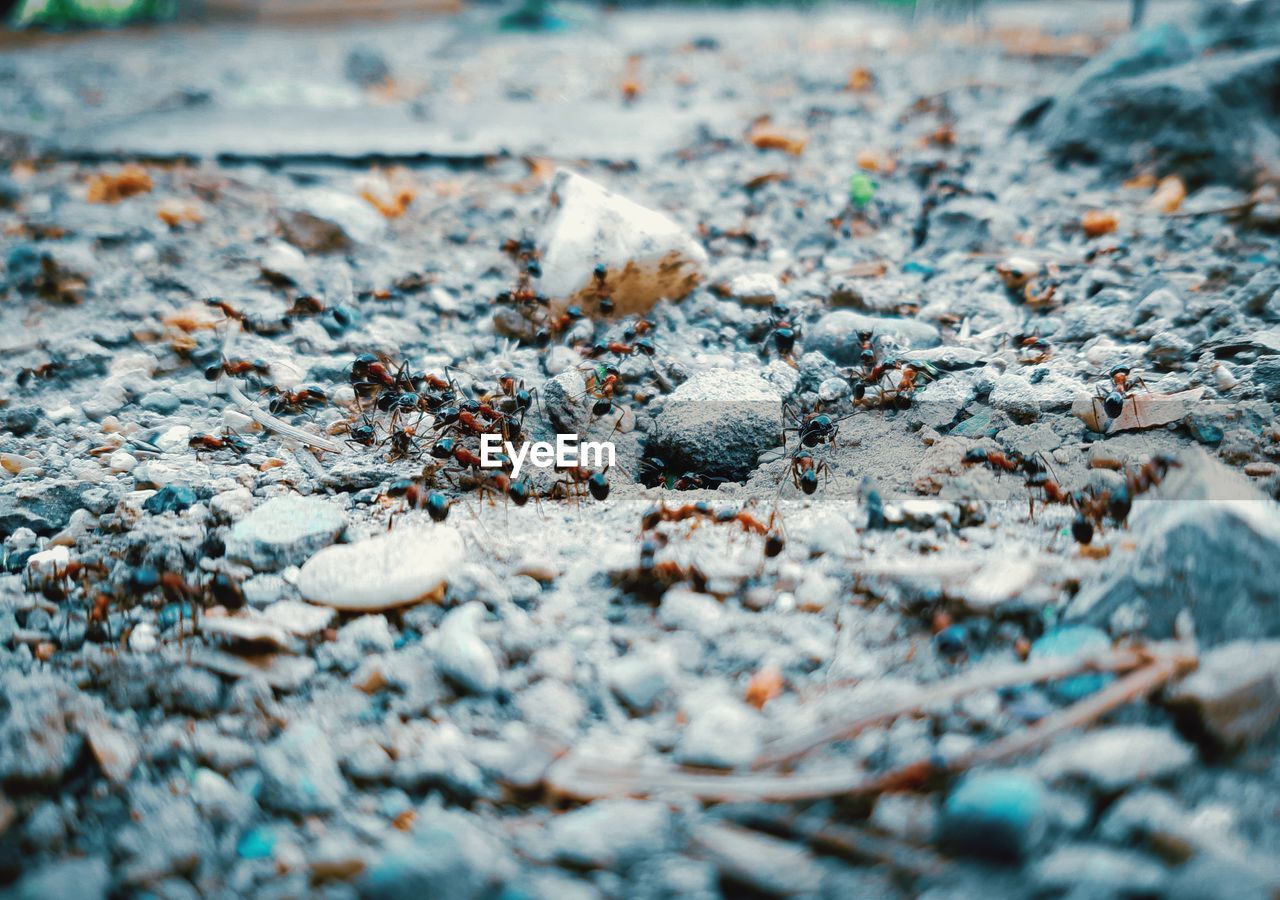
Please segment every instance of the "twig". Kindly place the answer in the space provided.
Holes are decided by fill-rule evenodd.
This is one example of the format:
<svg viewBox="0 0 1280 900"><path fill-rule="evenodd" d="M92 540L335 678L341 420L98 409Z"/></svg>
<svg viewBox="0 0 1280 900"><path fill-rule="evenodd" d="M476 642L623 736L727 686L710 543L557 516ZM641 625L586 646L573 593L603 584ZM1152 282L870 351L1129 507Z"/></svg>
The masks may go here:
<svg viewBox="0 0 1280 900"><path fill-rule="evenodd" d="M867 780L864 773L846 766L838 771L807 772L790 774L756 773L717 774L678 769L662 764L641 764L622 766L611 760L570 753L551 765L544 781L551 792L566 798L587 800L605 796L642 795L665 792L687 794L716 802L809 800L824 798L853 791Z"/></svg>
<svg viewBox="0 0 1280 900"><path fill-rule="evenodd" d="M859 826L830 822L816 816L773 811L762 811L749 807L739 816L728 807L730 817L746 826L803 840L816 851L840 856L858 863L882 864L900 874L916 877L938 874L946 865L945 860L931 851L894 838L883 836Z"/></svg>
<svg viewBox="0 0 1280 900"><path fill-rule="evenodd" d="M1018 756L1042 746L1063 732L1089 724L1117 707L1146 696L1174 677L1194 668L1196 664L1195 656L1170 656L1155 661L1135 671L1101 691L1043 719L1034 726L996 741L939 765L935 758L926 757L885 773L862 787L857 793L870 794L916 789L942 776L960 774L970 769Z"/></svg>
<svg viewBox="0 0 1280 900"><path fill-rule="evenodd" d="M797 801L836 797L874 796L889 791L918 789L941 776L958 774L970 768L1012 757L1036 748L1066 730L1084 726L1117 707L1145 696L1175 677L1196 667L1197 659L1192 652L1183 649L1153 654L1136 650L1116 651L1087 659L1047 660L1036 664L1006 667L954 680L940 689L919 692L912 698L808 734L780 753L764 754L757 766L769 759L782 763L826 741L840 739L858 730L928 706L948 702L972 692L1071 676L1091 671L1114 671L1139 668L1120 681L1029 728L941 765L932 758L925 758L873 778L850 767L787 774L758 772L718 774L650 763L620 765L614 761L570 753L549 767L544 783L552 793L575 799L594 799L605 796L683 793L710 802L761 801Z"/></svg>
<svg viewBox="0 0 1280 900"><path fill-rule="evenodd" d="M811 729L767 746L753 766L758 769L790 762L825 744L853 737L867 728L883 724L903 715L921 711L928 706L946 704L973 693L1017 685L1057 680L1087 672L1123 671L1135 668L1151 658L1140 650L1126 649L1106 652L1097 656L1042 660L1031 663L1001 666L963 676L941 684L922 687L907 697L891 699L869 709L864 706L826 714L822 722Z"/></svg>
<svg viewBox="0 0 1280 900"><path fill-rule="evenodd" d="M234 379L224 376L227 390L232 399L243 412L263 427L295 440L307 446L327 452L340 453L343 449L341 445L322 437L310 433L287 423L264 410L247 397Z"/></svg>
<svg viewBox="0 0 1280 900"><path fill-rule="evenodd" d="M948 768L970 768L1017 756L1042 746L1059 733L1086 725L1118 707L1148 696L1173 678L1193 670L1197 662L1196 656L1187 654L1158 658L1150 664L1131 673L1102 690L1042 719L1033 726L977 749L950 763Z"/></svg>

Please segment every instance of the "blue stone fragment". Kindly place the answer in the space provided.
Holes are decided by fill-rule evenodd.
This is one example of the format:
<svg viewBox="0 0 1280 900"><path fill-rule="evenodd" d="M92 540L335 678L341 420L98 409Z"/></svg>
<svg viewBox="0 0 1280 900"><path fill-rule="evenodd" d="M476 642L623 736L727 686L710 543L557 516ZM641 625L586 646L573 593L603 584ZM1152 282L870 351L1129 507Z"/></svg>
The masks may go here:
<svg viewBox="0 0 1280 900"><path fill-rule="evenodd" d="M1082 625L1065 625L1049 630L1032 644L1029 657L1033 659L1066 658L1103 653L1111 648L1111 641L1106 633L1092 626ZM1088 673L1050 683L1046 686L1054 697L1064 702L1074 702L1100 690L1115 678L1111 673Z"/></svg>
<svg viewBox="0 0 1280 900"><path fill-rule="evenodd" d="M259 827L250 830L242 836L237 845L237 853L241 858L253 860L269 858L273 856L276 843L276 834L269 828Z"/></svg>
<svg viewBox="0 0 1280 900"><path fill-rule="evenodd" d="M172 511L179 512L188 508L196 502L196 495L191 486L172 484L163 487L144 502L143 508L154 515Z"/></svg>
<svg viewBox="0 0 1280 900"><path fill-rule="evenodd" d="M941 842L954 852L997 861L1018 862L1028 854L1044 833L1046 796L1043 785L1035 778L1025 774L995 772L971 775L958 785L945 802L940 828Z"/></svg>

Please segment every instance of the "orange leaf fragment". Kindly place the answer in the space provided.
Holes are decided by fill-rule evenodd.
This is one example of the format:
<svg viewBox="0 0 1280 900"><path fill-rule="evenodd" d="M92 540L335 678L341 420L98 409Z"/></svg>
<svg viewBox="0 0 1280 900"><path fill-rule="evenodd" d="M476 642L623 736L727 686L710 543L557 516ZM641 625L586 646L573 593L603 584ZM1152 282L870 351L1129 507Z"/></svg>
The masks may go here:
<svg viewBox="0 0 1280 900"><path fill-rule="evenodd" d="M1086 236L1090 238L1095 238L1115 231L1118 226L1118 220L1115 214L1108 211L1090 210L1083 215L1081 226Z"/></svg>
<svg viewBox="0 0 1280 900"><path fill-rule="evenodd" d="M802 155L810 138L806 132L796 129L783 129L772 126L766 121L758 123L752 129L748 138L751 144L758 149L771 150L781 150L795 156Z"/></svg>
<svg viewBox="0 0 1280 900"><path fill-rule="evenodd" d="M784 684L782 673L778 667L773 665L768 665L756 672L751 678L745 694L745 701L760 710L770 701L781 695Z"/></svg>
<svg viewBox="0 0 1280 900"><path fill-rule="evenodd" d="M99 172L89 178L86 194L87 202L107 204L117 203L126 198L151 191L153 186L152 179L144 168L136 163L123 165L117 172Z"/></svg>
<svg viewBox="0 0 1280 900"><path fill-rule="evenodd" d="M356 180L359 195L388 219L400 218L417 197L418 187L404 170L398 169L384 171L376 169Z"/></svg>
<svg viewBox="0 0 1280 900"><path fill-rule="evenodd" d="M862 67L854 69L850 74L845 90L849 92L860 93L865 93L874 89L876 85L876 78L869 68Z"/></svg>
<svg viewBox="0 0 1280 900"><path fill-rule="evenodd" d="M865 149L860 151L856 159L857 165L862 169L867 171L885 174L891 174L896 168L896 160L886 152L874 149Z"/></svg>
<svg viewBox="0 0 1280 900"><path fill-rule="evenodd" d="M196 224L203 221L203 215L198 204L193 201L188 201L172 198L162 201L157 210L157 217L171 228L175 228L184 223Z"/></svg>
<svg viewBox="0 0 1280 900"><path fill-rule="evenodd" d="M1177 175L1170 175L1161 179L1155 190L1147 202L1147 206L1152 209L1167 214L1172 214L1178 211L1187 194L1185 184Z"/></svg>

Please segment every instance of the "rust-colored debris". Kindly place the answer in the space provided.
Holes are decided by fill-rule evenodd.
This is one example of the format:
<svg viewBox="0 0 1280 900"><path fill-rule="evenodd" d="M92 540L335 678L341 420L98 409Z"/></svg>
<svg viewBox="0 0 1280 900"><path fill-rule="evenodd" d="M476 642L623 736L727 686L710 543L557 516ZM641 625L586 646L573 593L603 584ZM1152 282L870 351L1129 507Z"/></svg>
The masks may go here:
<svg viewBox="0 0 1280 900"><path fill-rule="evenodd" d="M93 203L114 204L132 196L150 192L153 186L152 178L143 167L130 162L114 172L99 172L89 178L86 191L86 200Z"/></svg>

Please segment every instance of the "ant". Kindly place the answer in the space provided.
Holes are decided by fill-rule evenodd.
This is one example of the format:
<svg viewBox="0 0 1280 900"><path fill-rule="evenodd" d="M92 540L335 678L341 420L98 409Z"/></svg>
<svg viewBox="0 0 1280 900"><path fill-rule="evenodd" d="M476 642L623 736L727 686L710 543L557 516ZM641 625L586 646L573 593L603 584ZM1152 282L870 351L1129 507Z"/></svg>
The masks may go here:
<svg viewBox="0 0 1280 900"><path fill-rule="evenodd" d="M694 565L683 565L675 560L657 560L657 554L668 542L663 534L656 534L640 543L638 567L618 573L614 578L623 589L651 595L658 595L676 584L688 582L698 589L706 587L706 576Z"/></svg>
<svg viewBox="0 0 1280 900"><path fill-rule="evenodd" d="M714 520L715 514L710 504L704 501L700 501L676 507L668 507L662 504L647 511L641 518L641 531L651 531L664 522L678 523L692 519L701 519Z"/></svg>
<svg viewBox="0 0 1280 900"><path fill-rule="evenodd" d="M277 415L287 412L299 412L308 407L325 405L328 401L328 397L325 391L315 385L303 387L295 391L282 390L271 401L269 405L270 412Z"/></svg>
<svg viewBox="0 0 1280 900"><path fill-rule="evenodd" d="M632 343L616 341L598 343L589 349L583 349L583 354L589 358L597 358L607 353L613 353L620 357L625 357L643 354L652 357L656 352L656 348L651 339L645 338L638 338Z"/></svg>
<svg viewBox="0 0 1280 900"><path fill-rule="evenodd" d="M682 474L678 474L672 470L666 461L656 456L642 458L640 465L640 475L641 483L648 487L662 486L666 489L682 491L706 489L715 489L721 482L711 477L698 472L688 471Z"/></svg>
<svg viewBox="0 0 1280 900"><path fill-rule="evenodd" d="M198 433L191 436L188 443L189 447L198 451L215 451L228 449L239 455L249 451L250 447L244 439L229 430L225 430L221 436L209 433Z"/></svg>
<svg viewBox="0 0 1280 900"><path fill-rule="evenodd" d="M599 312L605 315L609 315L614 311L615 305L612 296L612 289L607 283L608 270L604 263L598 263L593 270L593 288Z"/></svg>
<svg viewBox="0 0 1280 900"><path fill-rule="evenodd" d="M1017 348L1019 364L1032 365L1044 362L1052 356L1053 349L1049 340L1036 333L1029 334L1018 334L1014 336L1013 341Z"/></svg>
<svg viewBox="0 0 1280 900"><path fill-rule="evenodd" d="M209 367L205 372L206 379L212 381L216 380L224 374L233 377L241 377L253 375L265 378L269 376L269 365L264 360L258 359L253 360L239 359L223 359L219 364Z"/></svg>
<svg viewBox="0 0 1280 900"><path fill-rule="evenodd" d="M310 316L323 314L327 308L323 301L313 296L304 294L296 297L292 304L285 313L289 316Z"/></svg>
<svg viewBox="0 0 1280 900"><path fill-rule="evenodd" d="M1126 400L1132 402L1135 419L1140 419L1135 392L1131 385L1136 383L1149 392L1149 388L1140 376L1134 375L1130 366L1121 364L1112 368L1109 374L1111 390L1102 385L1098 385L1093 399L1092 410L1096 421L1099 403L1110 421L1122 415Z"/></svg>
<svg viewBox="0 0 1280 900"><path fill-rule="evenodd" d="M1126 521L1135 497L1159 485L1170 469L1179 466L1178 460L1163 454L1156 454L1140 466L1127 469L1125 475L1125 485L1113 490L1096 491L1089 489L1072 494L1071 501L1078 514L1072 524L1072 533L1078 544L1089 545L1096 529L1100 528L1107 517L1118 526Z"/></svg>
<svg viewBox="0 0 1280 900"><path fill-rule="evenodd" d="M812 448L824 443L834 444L839 430L839 423L843 417L835 417L825 413L817 412L806 414L799 413L789 405L784 404L784 416L795 424L784 429L784 447L786 432L796 431L798 443L804 448Z"/></svg>
<svg viewBox="0 0 1280 900"><path fill-rule="evenodd" d="M610 493L610 485L605 471L593 472L581 466L565 467L559 470L565 477L556 482L551 491L551 495L570 496L580 496L584 484L588 493L597 501L604 501Z"/></svg>
<svg viewBox="0 0 1280 900"><path fill-rule="evenodd" d="M426 491L421 479L404 478L394 482L385 490L388 497L404 497L407 510L425 508L433 522L442 522L447 519L452 504L448 497L439 491Z"/></svg>
<svg viewBox="0 0 1280 900"><path fill-rule="evenodd" d="M818 474L824 474L829 480L830 476L830 465L824 460L819 462L809 450L799 449L790 459L789 473L794 485L805 494L811 495L816 492L819 481Z"/></svg>
<svg viewBox="0 0 1280 900"><path fill-rule="evenodd" d="M776 350L783 359L792 362L792 357L798 335L798 331L792 320L790 308L782 304L774 303L770 309L769 329L764 338L766 343L771 336Z"/></svg>
<svg viewBox="0 0 1280 900"><path fill-rule="evenodd" d="M1015 472L1024 465L1024 459L1015 452L1006 453L995 450L989 450L983 447L973 447L967 451L962 461L966 465L985 464L993 469L1008 472Z"/></svg>

